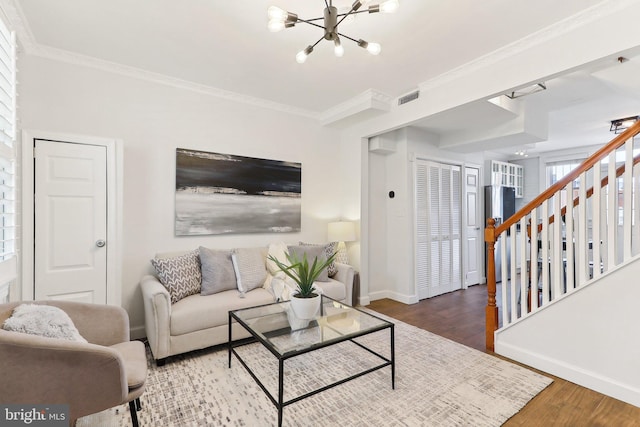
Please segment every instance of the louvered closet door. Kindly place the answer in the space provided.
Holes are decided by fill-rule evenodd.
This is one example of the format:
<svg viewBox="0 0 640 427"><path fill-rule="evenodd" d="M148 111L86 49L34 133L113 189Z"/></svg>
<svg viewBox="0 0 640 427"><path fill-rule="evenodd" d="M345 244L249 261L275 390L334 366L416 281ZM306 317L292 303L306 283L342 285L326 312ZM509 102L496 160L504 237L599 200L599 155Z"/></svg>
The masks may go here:
<svg viewBox="0 0 640 427"><path fill-rule="evenodd" d="M457 166L418 160L415 168L416 244L416 276L418 295L420 299L432 297L461 288L461 168Z"/></svg>

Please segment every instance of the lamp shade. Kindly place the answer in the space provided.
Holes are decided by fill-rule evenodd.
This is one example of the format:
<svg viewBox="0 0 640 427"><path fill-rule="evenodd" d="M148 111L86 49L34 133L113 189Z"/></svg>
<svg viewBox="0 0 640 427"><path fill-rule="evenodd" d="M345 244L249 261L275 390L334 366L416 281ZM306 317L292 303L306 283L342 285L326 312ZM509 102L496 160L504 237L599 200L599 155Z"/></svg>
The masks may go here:
<svg viewBox="0 0 640 427"><path fill-rule="evenodd" d="M355 226L353 222L345 221L340 221L336 222L332 222L328 224L328 241L333 242L348 242L356 240Z"/></svg>

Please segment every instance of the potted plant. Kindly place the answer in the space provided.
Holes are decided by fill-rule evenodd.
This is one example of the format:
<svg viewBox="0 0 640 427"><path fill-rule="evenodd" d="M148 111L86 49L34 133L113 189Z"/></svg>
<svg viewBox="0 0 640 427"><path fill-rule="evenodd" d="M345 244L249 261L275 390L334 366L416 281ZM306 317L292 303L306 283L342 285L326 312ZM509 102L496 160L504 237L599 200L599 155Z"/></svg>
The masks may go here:
<svg viewBox="0 0 640 427"><path fill-rule="evenodd" d="M289 277L296 283L297 287L292 295L291 306L296 316L301 319L312 319L318 311L320 303L320 294L315 290L314 282L320 275L325 268L332 263L337 254L333 254L324 261L320 262L316 256L311 265L305 253L300 261L296 254L285 254L290 265L286 265L270 255L268 258L276 264L281 271Z"/></svg>

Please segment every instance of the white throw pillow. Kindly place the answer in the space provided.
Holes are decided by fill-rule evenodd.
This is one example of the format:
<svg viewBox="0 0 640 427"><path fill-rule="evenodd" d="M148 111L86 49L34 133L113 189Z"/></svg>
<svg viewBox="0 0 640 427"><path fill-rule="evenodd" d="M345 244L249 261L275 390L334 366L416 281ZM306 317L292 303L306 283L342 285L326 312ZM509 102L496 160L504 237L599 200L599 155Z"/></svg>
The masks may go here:
<svg viewBox="0 0 640 427"><path fill-rule="evenodd" d="M33 304L22 304L14 308L12 315L3 323L3 329L9 331L18 332L47 337L87 343L87 340L82 337L69 316L60 308L53 306Z"/></svg>
<svg viewBox="0 0 640 427"><path fill-rule="evenodd" d="M263 248L238 248L233 251L232 256L233 265L236 276L237 286L242 296L247 292L264 285L267 274L263 252Z"/></svg>

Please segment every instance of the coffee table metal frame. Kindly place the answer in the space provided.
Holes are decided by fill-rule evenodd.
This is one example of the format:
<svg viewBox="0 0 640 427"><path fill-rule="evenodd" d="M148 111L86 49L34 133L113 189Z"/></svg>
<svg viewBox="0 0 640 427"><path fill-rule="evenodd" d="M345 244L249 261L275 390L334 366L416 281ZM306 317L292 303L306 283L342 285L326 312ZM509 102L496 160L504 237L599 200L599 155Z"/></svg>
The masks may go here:
<svg viewBox="0 0 640 427"><path fill-rule="evenodd" d="M282 354L270 344L258 333L240 317L236 313L261 307L287 303L279 302L236 310L229 311L228 331L229 335L228 346L228 365L230 369L233 353L247 371L265 393L278 410L278 426L282 426L283 408L296 402L388 366L391 366L391 379L392 389L395 389L395 369L394 324L371 314L339 302L326 296L322 295L321 310L320 317L324 316L324 306L327 301L332 301L381 321L380 325L365 330L347 334L329 341L316 343L304 348ZM382 363L356 374L324 386L284 402L284 362L288 359L316 350L347 341L351 342L381 359ZM278 386L278 393L277 400L269 391L238 353L235 348L254 343L258 341L277 358L279 363ZM388 358L354 340L356 338L380 331L388 328L390 332L390 357ZM234 320L252 335L253 339L234 342L232 338L232 324Z"/></svg>

